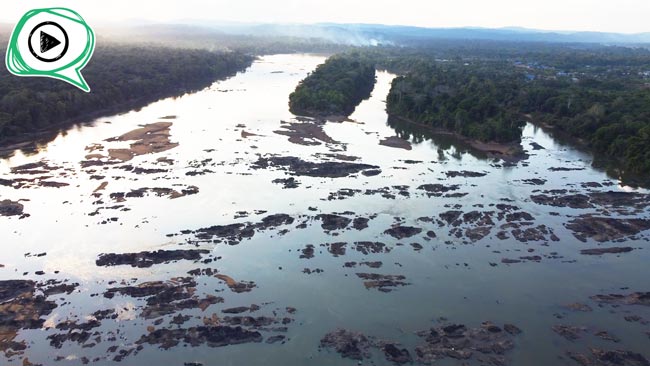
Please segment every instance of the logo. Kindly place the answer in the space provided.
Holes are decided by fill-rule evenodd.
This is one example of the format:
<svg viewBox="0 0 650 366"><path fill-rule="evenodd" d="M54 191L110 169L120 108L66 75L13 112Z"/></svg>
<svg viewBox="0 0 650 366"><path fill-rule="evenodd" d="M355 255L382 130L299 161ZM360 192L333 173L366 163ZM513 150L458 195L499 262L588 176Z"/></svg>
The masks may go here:
<svg viewBox="0 0 650 366"><path fill-rule="evenodd" d="M5 62L8 69L13 75L31 77L48 77L58 79L69 83L87 92L91 91L80 71L88 62L92 56L95 44L95 38L94 33L77 12L66 8L45 8L28 11L20 20L15 27L9 42Z"/></svg>

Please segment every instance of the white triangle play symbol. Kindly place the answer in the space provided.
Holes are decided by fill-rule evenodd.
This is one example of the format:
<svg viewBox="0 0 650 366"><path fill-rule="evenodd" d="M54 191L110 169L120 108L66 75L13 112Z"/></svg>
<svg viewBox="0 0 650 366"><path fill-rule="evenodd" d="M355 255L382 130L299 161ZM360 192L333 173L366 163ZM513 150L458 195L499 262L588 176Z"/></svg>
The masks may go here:
<svg viewBox="0 0 650 366"><path fill-rule="evenodd" d="M45 32L41 31L40 34L40 49L41 53L47 52L49 50L61 44L61 42L57 39L49 34Z"/></svg>

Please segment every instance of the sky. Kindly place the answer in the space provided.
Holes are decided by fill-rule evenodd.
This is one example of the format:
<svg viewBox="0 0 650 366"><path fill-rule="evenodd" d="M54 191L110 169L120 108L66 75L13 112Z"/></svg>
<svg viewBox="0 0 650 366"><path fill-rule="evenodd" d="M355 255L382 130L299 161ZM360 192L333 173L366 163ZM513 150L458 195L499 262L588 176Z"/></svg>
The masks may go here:
<svg viewBox="0 0 650 366"><path fill-rule="evenodd" d="M545 30L590 31L625 33L650 32L650 0L448 0L444 1L434 0L162 0L155 1L131 0L92 1L88 0L2 0L0 4L0 22L15 24L24 12L34 8L60 6L68 7L79 12L89 24L96 24L134 20L145 20L159 22L175 22L193 20L205 20L264 23L311 23L326 22L349 23L368 23L433 27L477 27L496 28L513 26Z"/></svg>

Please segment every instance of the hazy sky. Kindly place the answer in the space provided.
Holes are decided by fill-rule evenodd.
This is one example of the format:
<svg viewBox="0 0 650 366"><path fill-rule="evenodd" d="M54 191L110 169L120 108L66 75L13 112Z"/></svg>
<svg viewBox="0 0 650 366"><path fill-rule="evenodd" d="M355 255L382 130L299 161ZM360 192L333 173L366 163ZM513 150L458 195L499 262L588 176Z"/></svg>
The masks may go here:
<svg viewBox="0 0 650 366"><path fill-rule="evenodd" d="M373 23L411 25L429 27L460 27L464 26L495 27L517 26L530 28L554 30L585 30L628 33L650 32L650 0L444 0L283 0L160 0L156 1L128 0L93 1L87 0L2 0L0 4L0 21L14 23L26 10L39 7L66 6L78 11L90 24L131 19L145 19L165 22L184 19L209 19L226 21L255 22L312 23L318 22Z"/></svg>

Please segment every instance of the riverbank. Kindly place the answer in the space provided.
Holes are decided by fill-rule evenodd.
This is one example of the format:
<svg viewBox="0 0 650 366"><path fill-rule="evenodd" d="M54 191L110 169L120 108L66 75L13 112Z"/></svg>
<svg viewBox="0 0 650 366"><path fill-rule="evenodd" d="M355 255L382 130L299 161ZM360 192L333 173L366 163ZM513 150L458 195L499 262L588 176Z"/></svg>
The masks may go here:
<svg viewBox="0 0 650 366"><path fill-rule="evenodd" d="M423 123L416 122L400 116L394 115L389 115L389 118L396 119L405 123L411 124L428 129L432 134L450 136L456 139L475 150L489 157L496 158L511 162L515 162L525 159L527 156L523 149L520 142L503 143L493 142L485 142L469 138L452 131L445 129L433 127Z"/></svg>
<svg viewBox="0 0 650 366"><path fill-rule="evenodd" d="M40 130L21 134L4 138L0 135L0 158L8 157L16 150L36 150L39 144L50 142L62 132L75 126L88 124L99 118L127 113L141 108L151 103L167 98L181 96L186 94L200 91L208 87L217 81L226 79L235 75L229 75L222 78L218 78L209 82L198 83L191 87L182 88L175 92L162 92L140 97L140 98L97 110L93 112L81 114L77 117L65 120L49 125L45 128Z"/></svg>

